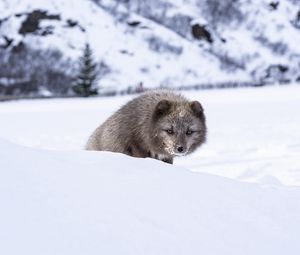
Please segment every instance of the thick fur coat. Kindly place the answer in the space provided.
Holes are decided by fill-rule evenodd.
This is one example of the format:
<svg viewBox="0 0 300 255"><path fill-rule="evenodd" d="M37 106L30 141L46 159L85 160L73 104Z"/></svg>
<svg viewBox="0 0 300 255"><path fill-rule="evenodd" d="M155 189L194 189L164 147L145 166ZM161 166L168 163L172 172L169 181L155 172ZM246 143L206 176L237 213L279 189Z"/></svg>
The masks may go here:
<svg viewBox="0 0 300 255"><path fill-rule="evenodd" d="M130 101L122 107L97 128L88 140L86 147L87 150L105 151L120 152L131 156L144 158L149 157L155 158L172 164L174 157L188 154L194 151L198 147L206 141L206 127L204 111L200 103L196 101L191 102L181 95L168 91L154 91L152 92L147 92L136 98Z"/></svg>

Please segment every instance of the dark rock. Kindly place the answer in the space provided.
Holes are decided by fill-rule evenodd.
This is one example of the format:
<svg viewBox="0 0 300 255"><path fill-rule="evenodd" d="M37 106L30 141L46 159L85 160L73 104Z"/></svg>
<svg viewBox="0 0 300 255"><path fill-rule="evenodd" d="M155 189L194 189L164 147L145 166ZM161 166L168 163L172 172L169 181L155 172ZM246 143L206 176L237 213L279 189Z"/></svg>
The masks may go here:
<svg viewBox="0 0 300 255"><path fill-rule="evenodd" d="M10 47L13 41L13 39L11 39L4 35L3 38L5 40L5 44L1 45L0 44L0 48L6 49Z"/></svg>
<svg viewBox="0 0 300 255"><path fill-rule="evenodd" d="M286 74L289 70L289 67L285 65L279 64L273 64L275 65L271 65L265 70L265 74L263 78L264 81L277 82L283 82L287 80Z"/></svg>
<svg viewBox="0 0 300 255"><path fill-rule="evenodd" d="M60 15L49 15L48 16L47 11L38 10L34 10L34 11L28 14L27 13L27 17L20 27L19 32L20 34L25 35L29 33L33 33L39 30L39 24L41 20L61 20Z"/></svg>
<svg viewBox="0 0 300 255"><path fill-rule="evenodd" d="M121 54L125 54L129 55L129 52L127 50L123 49L119 51Z"/></svg>
<svg viewBox="0 0 300 255"><path fill-rule="evenodd" d="M67 26L72 28L78 26L78 22L74 20L68 19L67 19L66 23L67 21Z"/></svg>
<svg viewBox="0 0 300 255"><path fill-rule="evenodd" d="M80 25L78 21L69 19L68 18L66 22L68 23L64 26L66 27L71 28L79 27L78 28L83 32L87 31Z"/></svg>
<svg viewBox="0 0 300 255"><path fill-rule="evenodd" d="M277 1L275 2L273 2L269 3L270 9L273 10L277 10L278 6L279 6L279 2Z"/></svg>
<svg viewBox="0 0 300 255"><path fill-rule="evenodd" d="M279 71L283 73L288 71L290 69L286 66L282 65L278 64L280 65L270 66L273 67L278 68Z"/></svg>
<svg viewBox="0 0 300 255"><path fill-rule="evenodd" d="M130 26L135 27L139 26L141 22L139 21L129 21L126 23Z"/></svg>
<svg viewBox="0 0 300 255"><path fill-rule="evenodd" d="M294 26L295 27L298 29L300 29L300 10L299 10L296 15L296 16L292 22L291 22Z"/></svg>
<svg viewBox="0 0 300 255"><path fill-rule="evenodd" d="M14 17L21 17L29 13L18 13L14 15L16 16Z"/></svg>
<svg viewBox="0 0 300 255"><path fill-rule="evenodd" d="M14 53L18 53L23 52L26 48L25 44L22 42L20 42L20 43L12 48L12 52Z"/></svg>
<svg viewBox="0 0 300 255"><path fill-rule="evenodd" d="M213 40L211 34L206 28L206 27L199 24L195 24L193 25L192 26L192 34L195 39L200 40L205 40L210 43L213 43Z"/></svg>
<svg viewBox="0 0 300 255"><path fill-rule="evenodd" d="M53 26L48 26L46 27L42 29L41 28L39 34L42 36L46 36L52 34L53 34L54 28Z"/></svg>

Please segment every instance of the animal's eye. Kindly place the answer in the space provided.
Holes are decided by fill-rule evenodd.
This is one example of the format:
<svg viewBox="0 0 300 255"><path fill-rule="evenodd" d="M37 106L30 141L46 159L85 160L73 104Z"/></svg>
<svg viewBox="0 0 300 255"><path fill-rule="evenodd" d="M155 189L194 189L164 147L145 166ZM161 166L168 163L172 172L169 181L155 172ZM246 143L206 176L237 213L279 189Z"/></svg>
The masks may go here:
<svg viewBox="0 0 300 255"><path fill-rule="evenodd" d="M194 132L195 131L187 130L186 133L186 135L192 135Z"/></svg>
<svg viewBox="0 0 300 255"><path fill-rule="evenodd" d="M172 129L169 129L165 130L168 134L173 134L174 133Z"/></svg>

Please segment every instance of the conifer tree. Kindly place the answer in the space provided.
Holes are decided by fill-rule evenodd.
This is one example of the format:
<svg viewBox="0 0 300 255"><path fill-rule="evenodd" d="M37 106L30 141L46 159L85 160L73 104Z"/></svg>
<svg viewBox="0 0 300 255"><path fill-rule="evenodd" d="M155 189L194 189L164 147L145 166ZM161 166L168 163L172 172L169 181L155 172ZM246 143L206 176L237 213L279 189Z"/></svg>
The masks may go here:
<svg viewBox="0 0 300 255"><path fill-rule="evenodd" d="M95 88L95 84L97 80L98 76L98 67L93 58L93 52L89 44L86 44L83 53L82 57L80 59L80 67L78 76L74 86L73 89L75 93L81 96L88 97L92 95L96 95L97 93L97 89Z"/></svg>

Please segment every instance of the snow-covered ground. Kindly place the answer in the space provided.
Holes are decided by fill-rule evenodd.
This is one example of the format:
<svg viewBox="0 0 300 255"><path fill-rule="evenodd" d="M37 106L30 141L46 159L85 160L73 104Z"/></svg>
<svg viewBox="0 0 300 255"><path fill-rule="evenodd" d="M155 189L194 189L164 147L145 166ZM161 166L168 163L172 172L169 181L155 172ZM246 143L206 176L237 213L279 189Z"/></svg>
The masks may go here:
<svg viewBox="0 0 300 255"><path fill-rule="evenodd" d="M27 254L34 255L51 255L114 254L134 255L138 254L165 255L203 254L210 255L234 255L247 254L252 255L281 254L298 255L300 247L299 239L300 229L300 187L262 186L235 181L202 173L196 173L151 159L136 159L121 155L110 153L84 152L77 151L69 152L47 151L22 147L0 141L0 205L0 254L11 255Z"/></svg>
<svg viewBox="0 0 300 255"><path fill-rule="evenodd" d="M205 108L209 128L208 142L193 155L175 160L174 166L152 159L138 159L115 153L82 151L85 141L94 128L131 97L40 100L7 102L0 105L0 254L12 255L23 254L73 254L164 254L250 255L281 254L297 255L300 249L300 186L300 119L298 111L300 104L300 85L215 91L184 92L189 98L201 100Z"/></svg>
<svg viewBox="0 0 300 255"><path fill-rule="evenodd" d="M208 124L208 143L195 153L188 157L176 159L175 164L185 167L194 171L200 171L232 178L244 181L292 185L300 185L300 118L297 109L300 109L300 85L289 86L225 90L220 90L184 92L188 98L196 99L202 102L205 108ZM33 147L60 150L81 150L91 132L112 113L132 97L126 96L122 97L81 99L19 101L0 103L0 137L18 144Z"/></svg>

